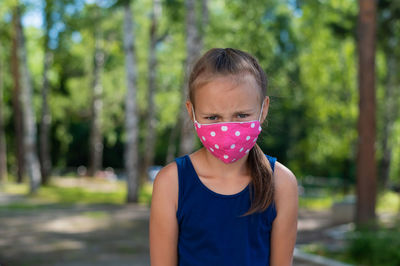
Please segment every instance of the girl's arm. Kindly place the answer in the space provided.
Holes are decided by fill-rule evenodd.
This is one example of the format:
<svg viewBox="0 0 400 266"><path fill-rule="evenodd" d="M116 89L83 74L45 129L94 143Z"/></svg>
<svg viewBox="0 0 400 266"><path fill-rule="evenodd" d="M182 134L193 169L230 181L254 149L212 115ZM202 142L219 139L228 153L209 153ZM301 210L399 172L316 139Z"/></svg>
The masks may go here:
<svg viewBox="0 0 400 266"><path fill-rule="evenodd" d="M151 266L177 266L177 251L178 225L176 217L176 209L178 194L178 176L176 163L173 162L161 169L154 180L153 187L150 216L149 229L150 253Z"/></svg>
<svg viewBox="0 0 400 266"><path fill-rule="evenodd" d="M288 168L276 161L274 174L275 190L275 200L277 215L272 225L271 240L271 249L270 266L288 266L292 265L293 256L293 252L296 240L297 232L298 199L298 190L296 177L294 175Z"/></svg>

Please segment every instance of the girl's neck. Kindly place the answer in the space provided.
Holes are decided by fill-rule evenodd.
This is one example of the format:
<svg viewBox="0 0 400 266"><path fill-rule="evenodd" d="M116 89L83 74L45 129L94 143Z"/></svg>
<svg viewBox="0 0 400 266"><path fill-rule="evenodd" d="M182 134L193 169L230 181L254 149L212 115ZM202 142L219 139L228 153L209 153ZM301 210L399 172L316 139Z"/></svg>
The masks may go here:
<svg viewBox="0 0 400 266"><path fill-rule="evenodd" d="M233 163L226 164L214 156L203 147L198 151L201 155L204 160L205 169L212 169L213 175L226 178L231 178L248 175L250 174L247 167L247 163L248 153L243 157L237 161Z"/></svg>

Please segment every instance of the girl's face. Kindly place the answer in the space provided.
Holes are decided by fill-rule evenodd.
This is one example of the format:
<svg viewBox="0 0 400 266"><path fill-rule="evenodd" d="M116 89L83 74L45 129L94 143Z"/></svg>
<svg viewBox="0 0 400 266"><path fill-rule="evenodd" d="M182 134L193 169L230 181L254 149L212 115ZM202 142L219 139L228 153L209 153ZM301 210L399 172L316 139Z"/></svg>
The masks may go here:
<svg viewBox="0 0 400 266"><path fill-rule="evenodd" d="M240 79L230 76L223 76L214 78L213 80L200 87L195 89L194 95L195 101L195 117L198 122L202 124L206 124L220 122L236 122L258 120L260 114L262 102L260 98L261 95L256 81L252 75L249 74ZM269 97L267 96L264 101L263 113L260 120L262 123L267 115L269 104ZM186 105L189 115L193 121L193 118L191 102L187 100Z"/></svg>

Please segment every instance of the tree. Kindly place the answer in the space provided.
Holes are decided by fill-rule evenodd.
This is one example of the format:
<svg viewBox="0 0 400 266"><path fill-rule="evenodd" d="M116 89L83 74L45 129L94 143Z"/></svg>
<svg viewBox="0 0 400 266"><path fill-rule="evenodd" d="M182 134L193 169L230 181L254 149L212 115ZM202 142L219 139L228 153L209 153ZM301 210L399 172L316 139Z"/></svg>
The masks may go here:
<svg viewBox="0 0 400 266"><path fill-rule="evenodd" d="M148 65L148 87L147 102L148 104L145 122L147 126L146 131L144 155L144 161L142 169L140 176L142 177L140 184L144 183L144 178L146 175L148 167L152 165L154 158L154 153L156 137L156 111L154 99L156 91L157 62L156 53L156 47L157 43L161 41L164 36L158 38L157 32L159 19L161 15L161 4L160 0L153 0L153 3L151 15L150 38L149 54Z"/></svg>
<svg viewBox="0 0 400 266"><path fill-rule="evenodd" d="M5 132L4 127L3 106L4 99L3 94L3 65L2 50L0 47L0 183L1 183L6 180L7 176L7 164L6 149Z"/></svg>
<svg viewBox="0 0 400 266"><path fill-rule="evenodd" d="M127 195L127 202L137 202L138 198L138 184L139 176L138 161L139 157L138 150L138 113L136 101L137 79L137 69L135 57L135 52L133 26L131 6L131 0L126 0L124 3L124 46L127 89L125 101L125 127L126 135L125 154L124 158L127 181L128 192Z"/></svg>
<svg viewBox="0 0 400 266"><path fill-rule="evenodd" d="M90 142L90 148L89 171L89 176L94 176L98 170L102 167L103 147L103 138L101 128L102 105L103 105L102 97L103 97L102 75L104 63L104 58L103 43L101 31L99 23L101 17L98 13L100 12L99 7L96 5L94 10L95 14L95 20L97 25L94 29L94 40L95 44L94 57L93 78L92 93L91 123Z"/></svg>
<svg viewBox="0 0 400 266"><path fill-rule="evenodd" d="M44 23L45 27L44 34L44 51L43 74L43 81L41 94L42 98L42 106L40 124L40 143L39 152L40 166L42 178L42 184L47 184L49 180L50 175L52 166L50 154L50 138L49 134L51 121L51 116L48 101L49 87L49 70L51 63L52 57L52 53L49 46L50 44L50 31L52 28L52 20L51 16L53 7L53 1L49 0L45 0L44 16Z"/></svg>
<svg viewBox="0 0 400 266"><path fill-rule="evenodd" d="M400 92L398 88L400 83L400 79L398 74L399 70L400 50L398 46L400 36L398 35L400 16L400 6L398 3L388 0L383 0L378 2L378 24L379 30L377 43L379 48L384 52L386 59L386 73L383 86L384 94L383 101L379 104L382 118L381 123L382 128L377 131L381 132L380 143L381 141L382 156L379 167L379 184L382 192L385 189L389 188L389 182L390 172L393 165L392 162L393 158L392 154L394 149L392 143L395 136L394 131L394 125L399 116L399 108Z"/></svg>
<svg viewBox="0 0 400 266"><path fill-rule="evenodd" d="M356 218L357 226L365 225L375 219L376 189L376 172L375 150L376 122L375 113L376 109L375 82L375 54L376 32L376 0L359 0L358 37L358 61L359 65L358 72L359 104L358 133L359 133L357 155L357 197Z"/></svg>
<svg viewBox="0 0 400 266"><path fill-rule="evenodd" d="M23 134L24 158L30 182L30 193L35 193L40 185L41 179L40 167L36 151L36 132L35 119L32 100L32 96L33 92L31 76L27 63L27 56L25 44L25 39L21 23L20 8L18 2L14 9L14 27L16 42L17 59L19 62L19 67L18 67L21 89L19 101L22 107Z"/></svg>
<svg viewBox="0 0 400 266"><path fill-rule="evenodd" d="M191 70L195 61L200 55L203 49L203 36L205 23L208 23L208 14L207 1L202 1L202 14L201 27L199 30L196 15L195 0L185 0L185 6L186 16L185 22L186 26L185 30L186 36L185 35L186 49L186 59L184 65L184 83L182 87L182 96L185 102L188 97L188 81ZM180 117L179 121L181 122L180 155L192 152L195 142L193 131L193 126L191 121L187 114L187 112L184 104L182 102L181 106Z"/></svg>
<svg viewBox="0 0 400 266"><path fill-rule="evenodd" d="M15 138L16 155L17 167L17 182L21 183L25 174L26 167L24 157L25 152L24 148L23 131L24 131L23 124L23 113L21 104L20 99L21 90L20 77L20 65L18 52L19 46L19 39L20 37L17 30L18 30L19 12L16 10L14 10L13 19L13 29L11 51L11 62L12 74L14 83L13 92L13 100L12 98L14 115L13 118L14 122Z"/></svg>

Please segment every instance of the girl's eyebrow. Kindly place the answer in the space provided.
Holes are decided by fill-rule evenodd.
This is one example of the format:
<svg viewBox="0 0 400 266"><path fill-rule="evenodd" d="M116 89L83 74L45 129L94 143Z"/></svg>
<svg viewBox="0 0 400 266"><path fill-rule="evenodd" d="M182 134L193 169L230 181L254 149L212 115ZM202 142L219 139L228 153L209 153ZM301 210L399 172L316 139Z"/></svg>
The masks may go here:
<svg viewBox="0 0 400 266"><path fill-rule="evenodd" d="M255 111L251 109L250 109L246 110L242 110L234 112L234 114L250 113ZM202 115L220 115L217 113L213 113L209 112L211 113L202 113Z"/></svg>

